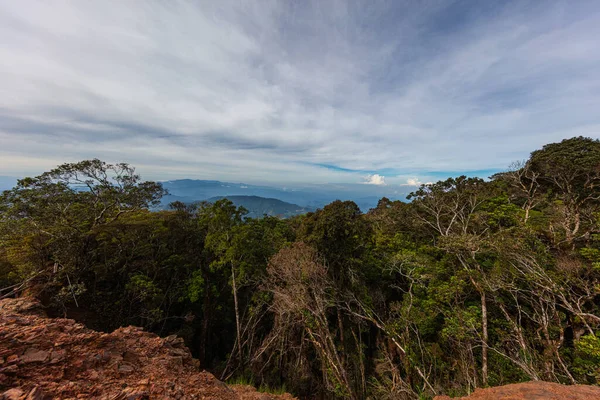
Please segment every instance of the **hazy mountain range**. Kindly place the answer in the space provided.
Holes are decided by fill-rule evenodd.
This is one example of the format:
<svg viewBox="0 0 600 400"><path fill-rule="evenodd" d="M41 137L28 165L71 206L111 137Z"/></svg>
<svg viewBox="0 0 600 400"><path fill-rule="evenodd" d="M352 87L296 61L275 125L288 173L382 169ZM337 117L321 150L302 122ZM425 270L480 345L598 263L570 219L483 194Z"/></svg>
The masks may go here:
<svg viewBox="0 0 600 400"><path fill-rule="evenodd" d="M178 201L189 203L200 201L213 201L220 198L227 197L237 205L242 205L250 211L250 216L260 216L264 214L288 216L299 214L322 207L336 200L353 200L365 212L376 206L380 198L385 197L395 200L405 200L406 196L416 186L379 185L359 184L331 184L309 185L290 187L265 186L207 180L180 179L161 182L170 193L162 199L161 207L166 209L171 202ZM18 182L16 177L0 176L0 191L12 188Z"/></svg>
<svg viewBox="0 0 600 400"><path fill-rule="evenodd" d="M356 184L341 184L309 185L294 187L263 186L207 180L200 180L183 179L162 182L163 186L171 193L163 198L163 205L175 201L181 201L187 203L211 199L216 197L251 196L280 200L287 203L291 206L297 205L303 208L312 209L320 208L336 200L351 200L357 203L364 212L376 206L381 197L404 200L409 192L416 188L412 186L395 186Z"/></svg>
<svg viewBox="0 0 600 400"><path fill-rule="evenodd" d="M285 202L278 199L255 196L220 196L208 199L207 202L214 202L221 199L226 198L233 202L238 207L244 207L248 212L247 217L259 218L265 215L276 216L284 218L292 217L292 216L304 214L310 211L314 211L312 208L302 207L298 205Z"/></svg>

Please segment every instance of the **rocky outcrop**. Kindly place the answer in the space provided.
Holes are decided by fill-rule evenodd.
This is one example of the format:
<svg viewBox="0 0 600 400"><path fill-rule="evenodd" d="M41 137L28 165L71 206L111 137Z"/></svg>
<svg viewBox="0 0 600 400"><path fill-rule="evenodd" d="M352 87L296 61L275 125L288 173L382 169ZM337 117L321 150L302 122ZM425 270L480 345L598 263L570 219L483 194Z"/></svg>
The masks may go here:
<svg viewBox="0 0 600 400"><path fill-rule="evenodd" d="M541 382L529 382L482 389L477 389L470 396L459 398L462 400L579 400L600 399L600 387L583 385L570 385L570 386L547 382ZM451 398L447 396L438 396L433 400L450 400Z"/></svg>
<svg viewBox="0 0 600 400"><path fill-rule="evenodd" d="M127 400L156 399L257 399L263 400L292 399L290 395L277 396L257 392L251 388L225 385L208 372L200 371L198 361L193 358L181 339L174 336L162 338L136 327L121 328L111 333L102 333L90 330L70 319L47 318L38 302L28 298L0 300L0 394L0 399L22 400L69 399L94 399Z"/></svg>

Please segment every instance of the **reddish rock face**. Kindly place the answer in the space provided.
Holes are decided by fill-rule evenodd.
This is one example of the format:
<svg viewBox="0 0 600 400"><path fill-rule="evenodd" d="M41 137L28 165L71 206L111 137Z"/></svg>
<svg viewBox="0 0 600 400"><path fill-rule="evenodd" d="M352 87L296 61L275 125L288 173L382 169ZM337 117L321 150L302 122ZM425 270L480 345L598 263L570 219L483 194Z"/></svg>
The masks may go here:
<svg viewBox="0 0 600 400"><path fill-rule="evenodd" d="M42 363L48 360L50 355L50 351L39 350L34 348L30 348L25 351L25 353L21 356L20 361L22 363Z"/></svg>
<svg viewBox="0 0 600 400"><path fill-rule="evenodd" d="M92 331L70 319L50 319L45 316L39 303L31 299L7 299L0 301L0 394L0 399L21 400L72 399L80 398L89 399L131 400L154 399L266 399L294 399L289 395L277 396L260 393L249 387L228 386L219 381L211 374L200 370L198 361L193 358L181 339L173 335L164 339L135 327L121 328L109 334Z"/></svg>
<svg viewBox="0 0 600 400"><path fill-rule="evenodd" d="M482 389L476 389L474 393L469 396L460 398L462 400L583 400L600 399L600 387L583 385L575 385L569 386L546 382L528 382ZM451 398L447 396L438 396L433 400L450 400Z"/></svg>

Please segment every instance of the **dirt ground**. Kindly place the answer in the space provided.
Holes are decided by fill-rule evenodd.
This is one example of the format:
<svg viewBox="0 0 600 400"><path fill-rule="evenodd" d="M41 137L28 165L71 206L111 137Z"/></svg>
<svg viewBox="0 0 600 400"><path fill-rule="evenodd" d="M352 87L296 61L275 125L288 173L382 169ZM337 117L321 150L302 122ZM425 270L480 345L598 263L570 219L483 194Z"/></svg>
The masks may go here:
<svg viewBox="0 0 600 400"><path fill-rule="evenodd" d="M546 382L526 382L528 383L513 384L497 387L478 389L469 396L460 398L463 400L562 400L585 400L600 399L600 387L583 385L576 385L570 386ZM433 400L448 400L452 398L447 396L438 396Z"/></svg>
<svg viewBox="0 0 600 400"><path fill-rule="evenodd" d="M246 386L229 386L218 380L211 374L201 370L198 361L193 358L181 339L174 337L161 338L136 327L121 328L109 334L93 331L70 319L48 318L39 303L29 298L0 300L0 394L0 399L23 400L74 399L138 400L145 399L205 399L292 400L292 395L272 395L257 392L254 388Z"/></svg>

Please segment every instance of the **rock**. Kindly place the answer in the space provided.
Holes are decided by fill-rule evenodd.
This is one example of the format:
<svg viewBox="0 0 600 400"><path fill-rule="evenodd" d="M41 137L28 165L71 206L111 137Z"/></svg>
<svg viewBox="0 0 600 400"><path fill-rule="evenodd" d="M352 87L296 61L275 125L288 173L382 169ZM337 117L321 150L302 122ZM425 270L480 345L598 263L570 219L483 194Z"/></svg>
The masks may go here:
<svg viewBox="0 0 600 400"><path fill-rule="evenodd" d="M214 400L261 399L293 399L288 395L278 396L261 394L251 387L240 389L227 386L208 373L199 371L199 362L193 359L182 339L174 335L164 339L135 327L120 328L111 333L101 333L90 330L72 320L59 318L50 319L43 315L41 306L33 299L5 299L0 301L0 357L4 362L0 364L0 387L13 389L1 395L0 399L36 400L55 399L135 400L150 399L170 399L174 398Z"/></svg>
<svg viewBox="0 0 600 400"><path fill-rule="evenodd" d="M147 392L142 390L127 389L110 399L113 400L143 400L148 399L150 398Z"/></svg>
<svg viewBox="0 0 600 400"><path fill-rule="evenodd" d="M135 352L131 351L126 351L123 355L123 360L130 363L137 363L139 358L137 354Z"/></svg>
<svg viewBox="0 0 600 400"><path fill-rule="evenodd" d="M583 385L563 385L555 383L536 381L538 382L529 382L482 389L477 389L469 396L459 398L462 400L577 400L600 399L600 387ZM447 396L437 396L433 400L452 400Z"/></svg>
<svg viewBox="0 0 600 400"><path fill-rule="evenodd" d="M44 362L48 359L50 354L48 351L40 350L32 348L26 351L20 358L20 362L25 363L40 363Z"/></svg>
<svg viewBox="0 0 600 400"><path fill-rule="evenodd" d="M26 397L25 400L44 400L45 397L41 388L37 386L29 392Z"/></svg>
<svg viewBox="0 0 600 400"><path fill-rule="evenodd" d="M171 367L175 368L183 366L183 358L180 356L170 357L168 364Z"/></svg>
<svg viewBox="0 0 600 400"><path fill-rule="evenodd" d="M9 364L15 363L19 361L19 357L17 355L13 354L13 355L8 356L6 360L6 363Z"/></svg>
<svg viewBox="0 0 600 400"><path fill-rule="evenodd" d="M9 302L3 302L0 306L0 312L4 313L7 317L8 322L13 323L19 320L19 316L25 315L32 316L38 316L42 317L45 316L45 312L43 308L40 303L30 298L18 298L16 299L9 299L8 298ZM12 315L8 316L9 312Z"/></svg>
<svg viewBox="0 0 600 400"><path fill-rule="evenodd" d="M61 361L65 358L66 354L66 351L61 349L59 350L52 350L51 354L50 355L50 363L53 364L57 363Z"/></svg>
<svg viewBox="0 0 600 400"><path fill-rule="evenodd" d="M118 371L124 373L130 373L134 371L135 369L133 365L129 363L121 363L118 368Z"/></svg>
<svg viewBox="0 0 600 400"><path fill-rule="evenodd" d="M14 365L10 365L1 369L0 368L0 373L7 375L13 375L17 373L19 368L18 366L13 364Z"/></svg>
<svg viewBox="0 0 600 400"><path fill-rule="evenodd" d="M0 397L1 400L19 400L24 396L24 392L21 389L15 388L7 390Z"/></svg>

